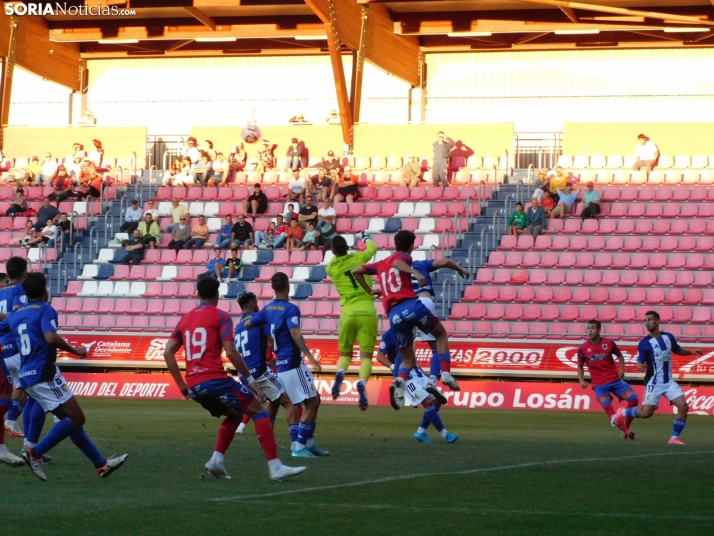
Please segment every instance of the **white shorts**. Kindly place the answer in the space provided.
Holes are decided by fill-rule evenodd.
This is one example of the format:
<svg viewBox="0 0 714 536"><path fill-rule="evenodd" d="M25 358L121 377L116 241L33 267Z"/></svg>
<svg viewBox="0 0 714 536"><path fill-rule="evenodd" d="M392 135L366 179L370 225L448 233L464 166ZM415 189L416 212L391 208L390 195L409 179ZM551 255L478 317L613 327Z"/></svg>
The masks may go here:
<svg viewBox="0 0 714 536"><path fill-rule="evenodd" d="M314 385L314 381L312 373L308 367L302 362L299 367L283 372L278 372L278 377L293 404L299 404L307 399L316 397L317 393Z"/></svg>
<svg viewBox="0 0 714 536"><path fill-rule="evenodd" d="M645 391L643 405L647 405L658 406L659 400L663 395L669 402L680 396L685 396L684 392L681 388L674 380L667 383L661 383L653 384L653 377L645 387Z"/></svg>
<svg viewBox="0 0 714 536"><path fill-rule="evenodd" d="M15 355L5 359L5 363L11 376L14 388L16 389L20 387L19 380L19 371L21 363L21 357L20 353L15 354Z"/></svg>
<svg viewBox="0 0 714 536"><path fill-rule="evenodd" d="M436 307L433 299L430 297L419 296L418 300L424 304L430 312L431 312L436 316L438 316L436 312ZM422 331L415 327L415 338L417 334L418 334L421 341L426 342L431 341L435 341L436 339L432 334L426 333Z"/></svg>
<svg viewBox="0 0 714 536"><path fill-rule="evenodd" d="M25 388L28 395L41 405L45 412L50 412L71 399L74 395L58 368L56 374L53 380L36 384Z"/></svg>
<svg viewBox="0 0 714 536"><path fill-rule="evenodd" d="M265 370L267 371L255 380L269 401L274 402L280 399L285 390L280 380L276 374L269 369Z"/></svg>
<svg viewBox="0 0 714 536"><path fill-rule="evenodd" d="M405 392L406 396L409 400L411 405L416 407L431 395L426 390L429 380L420 367L416 366L410 373L409 377L406 383L406 387Z"/></svg>

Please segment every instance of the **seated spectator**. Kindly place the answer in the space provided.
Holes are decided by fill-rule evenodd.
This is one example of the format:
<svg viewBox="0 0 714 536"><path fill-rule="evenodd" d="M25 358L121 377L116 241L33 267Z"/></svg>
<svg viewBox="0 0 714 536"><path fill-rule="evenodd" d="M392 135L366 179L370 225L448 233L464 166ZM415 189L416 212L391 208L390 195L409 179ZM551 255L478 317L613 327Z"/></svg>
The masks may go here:
<svg viewBox="0 0 714 536"><path fill-rule="evenodd" d="M143 220L139 223L138 228L144 241L145 245L148 245L149 249L155 249L157 242L160 242L160 231L158 223L153 221L152 215L146 214Z"/></svg>
<svg viewBox="0 0 714 536"><path fill-rule="evenodd" d="M101 195L101 191L105 186L102 175L97 172L94 163L87 158L86 157L82 165L81 172L80 181L83 186L87 188L87 195L95 199L99 199Z"/></svg>
<svg viewBox="0 0 714 536"><path fill-rule="evenodd" d="M183 162L181 158L177 157L174 160L169 169L165 171L165 173L162 181L162 185L171 187L175 186L177 176L182 172L183 168Z"/></svg>
<svg viewBox="0 0 714 536"><path fill-rule="evenodd" d="M33 223L29 218L26 222L24 229L25 237L17 237L10 240L9 243L11 245L21 245L26 248L30 248L29 242L37 236L37 232L34 227Z"/></svg>
<svg viewBox="0 0 714 536"><path fill-rule="evenodd" d="M87 155L94 164L97 169L107 169L103 164L104 154L104 150L100 140L94 139L93 138L92 143L94 147L92 151Z"/></svg>
<svg viewBox="0 0 714 536"><path fill-rule="evenodd" d="M522 203L516 203L516 208L515 212L511 215L508 221L509 235L518 235L520 231L524 230L526 226L527 220L527 216L524 211Z"/></svg>
<svg viewBox="0 0 714 536"><path fill-rule="evenodd" d="M306 120L303 114L299 113L289 119L289 123L310 123L310 121Z"/></svg>
<svg viewBox="0 0 714 536"><path fill-rule="evenodd" d="M352 174L350 166L345 166L343 173L339 178L339 179L333 186L332 199L335 203L344 200L348 205L352 204L359 194L358 185L359 180L357 176Z"/></svg>
<svg viewBox="0 0 714 536"><path fill-rule="evenodd" d="M6 212L6 216L10 216L15 217L15 215L19 213L21 214L28 210L28 206L26 197L22 186L18 186L13 195L10 206Z"/></svg>
<svg viewBox="0 0 714 536"><path fill-rule="evenodd" d="M219 231L217 238L216 247L223 249L228 249L232 244L231 236L233 225L232 217L229 215L225 217L225 222Z"/></svg>
<svg viewBox="0 0 714 536"><path fill-rule="evenodd" d="M287 232L287 240L286 249L289 251L293 251L302 250L302 239L304 234L302 228L298 224L297 220L291 220Z"/></svg>
<svg viewBox="0 0 714 536"><path fill-rule="evenodd" d="M14 182L18 186L22 186L27 185L28 181L32 181L29 167L19 168L21 167L16 167L11 164L7 169L0 170L0 181L7 182ZM2 166L2 162L0 160L0 166Z"/></svg>
<svg viewBox="0 0 714 536"><path fill-rule="evenodd" d="M232 280L237 278L241 268L243 265L243 261L238 256L239 251L238 248L231 248L231 257L227 258L225 262L225 265L228 270L228 279Z"/></svg>
<svg viewBox="0 0 714 536"><path fill-rule="evenodd" d="M317 233L316 233L319 238L319 245L326 250L331 249L331 239L335 236L336 232L336 226L334 222L334 216L329 215L325 217L325 224L318 228Z"/></svg>
<svg viewBox="0 0 714 536"><path fill-rule="evenodd" d="M255 236L253 230L252 225L247 222L244 215L239 215L237 223L233 227L231 233L232 248L238 248L243 245L247 249L254 249L250 246L255 243Z"/></svg>
<svg viewBox="0 0 714 536"><path fill-rule="evenodd" d="M229 176L229 165L226 159L222 153L217 153L215 160L212 165L212 174L211 179L215 185L219 187L224 185L227 183Z"/></svg>
<svg viewBox="0 0 714 536"><path fill-rule="evenodd" d="M653 142L644 134L638 134L638 143L635 148L635 154L636 160L633 166L633 171L638 171L644 167L648 174L655 166L660 155L657 145Z"/></svg>
<svg viewBox="0 0 714 536"><path fill-rule="evenodd" d="M50 204L50 199L46 196L42 201L42 206L38 211L37 218L37 222L34 227L37 232L40 232L45 225L45 223L48 219L52 219L53 221L57 221L60 215L60 211L55 207Z"/></svg>
<svg viewBox="0 0 714 536"><path fill-rule="evenodd" d="M200 160L191 167L192 179L193 185L197 185L202 187L207 185L208 180L212 173L212 164L207 153L201 151Z"/></svg>
<svg viewBox="0 0 714 536"><path fill-rule="evenodd" d="M339 171L340 167L340 162L338 158L336 158L333 151L328 151L327 156L322 159L322 168L329 172L334 169Z"/></svg>
<svg viewBox="0 0 714 536"><path fill-rule="evenodd" d="M336 212L332 205L331 201L329 200L324 201L323 208L319 209L318 213L318 217L317 228L319 231L327 222L327 218L332 218L333 223L336 216Z"/></svg>
<svg viewBox="0 0 714 536"><path fill-rule="evenodd" d="M55 159L51 157L51 153L46 153L41 164L41 171L36 181L36 184L41 185L49 184L51 178L57 170L58 165Z"/></svg>
<svg viewBox="0 0 714 536"><path fill-rule="evenodd" d="M547 221L545 213L542 207L540 207L537 198L531 198L531 205L527 211L527 219L525 231L525 234L534 236L534 240L540 235L547 226Z"/></svg>
<svg viewBox="0 0 714 536"><path fill-rule="evenodd" d="M184 204L180 204L178 198L174 197L172 200L172 205L170 211L171 215L172 223L166 226L164 230L166 232L172 232L174 226L178 225L180 221L185 221L187 219L181 220L182 217L188 214L188 207Z"/></svg>
<svg viewBox="0 0 714 536"><path fill-rule="evenodd" d="M197 141L195 137L189 137L183 150L182 155L184 158L184 160L187 156L191 164L199 162L200 157L200 153L197 146Z"/></svg>
<svg viewBox="0 0 714 536"><path fill-rule="evenodd" d="M243 201L243 208L245 215L251 215L254 223L257 215L266 213L268 206L268 198L262 190L260 184L255 184L253 188L253 192L247 199Z"/></svg>
<svg viewBox="0 0 714 536"><path fill-rule="evenodd" d="M600 212L601 205L600 194L594 189L594 185L592 181L586 183L586 191L584 192L583 199L584 208L580 218L583 220L590 218L595 219Z"/></svg>
<svg viewBox="0 0 714 536"><path fill-rule="evenodd" d="M567 186L569 177L569 173L564 171L561 166L557 166L555 170L555 176L550 176L549 186L549 190L551 195L558 204L559 198L558 191L563 189Z"/></svg>
<svg viewBox="0 0 714 536"><path fill-rule="evenodd" d="M307 230L303 236L303 240L302 249L313 250L317 250L317 245L319 238L317 234L316 226L314 222L309 222L307 225Z"/></svg>
<svg viewBox="0 0 714 536"><path fill-rule="evenodd" d="M190 157L184 157L181 162L181 169L178 173L173 176L172 181L172 186L191 186L194 184L193 171L193 165Z"/></svg>
<svg viewBox="0 0 714 536"><path fill-rule="evenodd" d="M74 182L75 184L79 183L81 176L81 169L83 161L83 158L75 157L71 163L65 165L67 172Z"/></svg>
<svg viewBox="0 0 714 536"><path fill-rule="evenodd" d="M255 171L261 173L272 170L275 166L275 158L273 153L275 146L270 144L269 140L263 138L262 143L263 147L258 151L257 160L258 160Z"/></svg>
<svg viewBox="0 0 714 536"><path fill-rule="evenodd" d="M226 269L225 261L222 257L222 252L221 248L215 247L214 250L214 258L210 259L206 265L208 271L198 276L198 280L204 277L214 277L220 282L222 282L224 278L228 278L228 269Z"/></svg>
<svg viewBox="0 0 714 536"><path fill-rule="evenodd" d="M133 199L130 206L125 209L125 219L118 232L133 234L134 230L139 226L139 223L142 219L143 215L141 210L139 207L139 200Z"/></svg>
<svg viewBox="0 0 714 536"><path fill-rule="evenodd" d="M207 240L209 235L209 230L206 223L206 219L204 215L200 215L198 218L198 222L191 230L191 238L185 245L185 249L201 249Z"/></svg>
<svg viewBox="0 0 714 536"><path fill-rule="evenodd" d="M341 120L337 110L333 109L328 114L324 119L324 122L330 124L340 124Z"/></svg>
<svg viewBox="0 0 714 536"><path fill-rule="evenodd" d="M550 180L547 170L543 169L539 169L537 175L537 185L531 197L536 197L540 203L543 198L544 192L549 190L549 186Z"/></svg>
<svg viewBox="0 0 714 536"><path fill-rule="evenodd" d="M145 252L145 244L138 229L133 232L130 239L122 241L122 246L129 254L122 260L122 264L127 265L133 264L134 265L138 265L143 261Z"/></svg>
<svg viewBox="0 0 714 536"><path fill-rule="evenodd" d="M155 199L149 199L147 203L147 207L144 211L143 216L149 213L152 217L152 220L158 224L159 218L159 213L156 208Z"/></svg>
<svg viewBox="0 0 714 536"><path fill-rule="evenodd" d="M298 219L299 215L294 211L294 204L291 203L287 205L287 210L283 217L287 225L291 225L290 224L293 220L298 221Z"/></svg>
<svg viewBox="0 0 714 536"><path fill-rule="evenodd" d="M80 158L80 160L84 158L87 154L84 150L84 145L78 142L73 143L72 152L72 157L75 158Z"/></svg>
<svg viewBox="0 0 714 536"><path fill-rule="evenodd" d="M281 230L278 230L278 226L275 221L271 221L268 228L265 232L261 231L255 231L256 245L257 249L269 249L271 250L279 248L283 245L287 237L285 227L283 223L282 216L278 216L278 220L280 223Z"/></svg>
<svg viewBox="0 0 714 536"><path fill-rule="evenodd" d="M400 177L399 182L402 187L407 186L411 189L419 184L422 176L422 171L421 164L414 155L409 153L400 171Z"/></svg>
<svg viewBox="0 0 714 536"><path fill-rule="evenodd" d="M211 140L205 140L202 149L204 152L208 154L209 160L214 161L215 161L216 158L218 153L217 152L214 148L213 143Z"/></svg>
<svg viewBox="0 0 714 536"><path fill-rule="evenodd" d="M543 194L542 200L540 201L540 205L543 209L545 211L546 215L550 215L553 210L558 206L555 200L551 195L549 191L545 191Z"/></svg>
<svg viewBox="0 0 714 536"><path fill-rule="evenodd" d="M56 224L52 218L47 218L45 225L39 233L36 233L35 238L30 239L28 243L30 247L36 246L43 243L50 247L54 246L58 231Z"/></svg>
<svg viewBox="0 0 714 536"><path fill-rule="evenodd" d="M38 156L33 156L28 166L29 177L28 180L32 183L39 184L39 177L41 174L42 169L42 165L39 161Z"/></svg>
<svg viewBox="0 0 714 536"><path fill-rule="evenodd" d="M78 198L82 197L80 194L74 191L74 185L71 177L64 166L60 165L50 181L54 191L48 196L50 200L56 201L57 205L69 198Z"/></svg>
<svg viewBox="0 0 714 536"><path fill-rule="evenodd" d="M304 230L310 222L316 226L317 226L318 218L318 211L317 207L313 203L313 199L311 195L307 195L305 199L305 204L300 210L298 214L298 223Z"/></svg>
<svg viewBox="0 0 714 536"><path fill-rule="evenodd" d="M292 170L292 177L288 184L288 190L287 201L295 201L302 205L306 192L307 186L306 180L300 174L299 170Z"/></svg>
<svg viewBox="0 0 714 536"><path fill-rule="evenodd" d="M304 150L304 144L298 141L298 138L293 137L291 141L291 144L288 148L286 154L287 159L286 170L299 170L301 167L301 162Z"/></svg>
<svg viewBox="0 0 714 536"><path fill-rule="evenodd" d="M56 223L59 231L62 233L60 243L68 247L73 245L71 242L70 235L74 233L73 223L68 219L68 213L61 213L59 221Z"/></svg>
<svg viewBox="0 0 714 536"><path fill-rule="evenodd" d="M187 213L180 216L178 223L171 225L166 228L171 227L172 240L168 243L167 248L173 249L177 252L182 249L191 237L191 230L188 224L189 217Z"/></svg>
<svg viewBox="0 0 714 536"><path fill-rule="evenodd" d="M329 200L332 184L332 180L327 174L326 168L319 168L317 174L310 177L311 189L313 193L317 196L319 200L324 201Z"/></svg>
<svg viewBox="0 0 714 536"><path fill-rule="evenodd" d="M559 191L560 202L556 208L552 210L551 215L552 218L562 218L567 214L571 213L578 195L578 192L573 190L573 186L569 186L564 189Z"/></svg>
<svg viewBox="0 0 714 536"><path fill-rule="evenodd" d="M244 142L240 142L234 146L228 160L229 160L229 169L231 174L231 178L229 178L229 182L234 182L236 173L244 170L247 160L247 154L244 148Z"/></svg>

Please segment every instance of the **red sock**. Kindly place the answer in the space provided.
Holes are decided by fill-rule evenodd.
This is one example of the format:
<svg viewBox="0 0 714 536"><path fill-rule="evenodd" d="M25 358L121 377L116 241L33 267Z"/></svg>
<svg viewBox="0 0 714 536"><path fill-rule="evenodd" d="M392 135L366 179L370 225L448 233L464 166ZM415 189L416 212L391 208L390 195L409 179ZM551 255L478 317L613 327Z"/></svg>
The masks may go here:
<svg viewBox="0 0 714 536"><path fill-rule="evenodd" d="M442 372L450 372L450 364L451 364L450 360L441 360L440 363L440 367Z"/></svg>
<svg viewBox="0 0 714 536"><path fill-rule="evenodd" d="M615 415L616 411L611 404L607 404L609 405L604 405L603 408L606 413L610 419ZM627 431L627 427L623 424L617 426L621 431L625 432Z"/></svg>
<svg viewBox="0 0 714 536"><path fill-rule="evenodd" d="M398 374L398 377L403 379L406 382L408 380L408 376L409 377L407 372L400 371Z"/></svg>
<svg viewBox="0 0 714 536"><path fill-rule="evenodd" d="M231 417L226 417L219 428L215 449L215 451L224 454L234 439L236 431L240 422L238 419Z"/></svg>
<svg viewBox="0 0 714 536"><path fill-rule="evenodd" d="M628 401L627 406L629 408L633 407L637 407L638 405L639 400L637 399L633 399L635 400ZM633 419L632 417L625 417L624 422L626 427L629 429L629 425L630 425Z"/></svg>
<svg viewBox="0 0 714 536"><path fill-rule="evenodd" d="M258 440L265 454L268 461L278 458L277 449L277 445L273 429L268 418L260 418L254 421L255 429Z"/></svg>
<svg viewBox="0 0 714 536"><path fill-rule="evenodd" d="M299 419L297 420L301 420L303 415L304 410L302 406L303 405L299 405L297 409Z"/></svg>
<svg viewBox="0 0 714 536"><path fill-rule="evenodd" d="M248 414L244 414L242 419L241 424L242 424L246 425L249 421L250 420L250 416Z"/></svg>

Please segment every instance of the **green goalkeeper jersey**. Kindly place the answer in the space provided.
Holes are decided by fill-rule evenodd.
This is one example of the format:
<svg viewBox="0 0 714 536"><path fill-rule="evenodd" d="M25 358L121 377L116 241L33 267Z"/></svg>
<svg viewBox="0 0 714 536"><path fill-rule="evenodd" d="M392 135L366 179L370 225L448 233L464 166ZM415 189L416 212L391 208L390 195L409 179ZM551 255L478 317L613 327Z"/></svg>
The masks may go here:
<svg viewBox="0 0 714 536"><path fill-rule="evenodd" d="M355 252L339 257L334 257L327 266L326 272L331 278L336 287L341 298L341 306L345 306L367 301L372 302L375 298L366 292L359 284L351 273L353 269L368 263L377 251L376 243L371 239L366 241L366 250L362 252ZM368 285L372 286L372 279L368 276L364 276Z"/></svg>

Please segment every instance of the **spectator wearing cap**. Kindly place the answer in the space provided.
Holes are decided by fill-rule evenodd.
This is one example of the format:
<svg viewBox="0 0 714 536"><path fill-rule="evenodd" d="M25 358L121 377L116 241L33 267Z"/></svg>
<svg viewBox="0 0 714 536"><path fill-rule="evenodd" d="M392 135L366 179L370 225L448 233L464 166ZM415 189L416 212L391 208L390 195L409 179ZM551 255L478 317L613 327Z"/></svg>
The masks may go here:
<svg viewBox="0 0 714 536"><path fill-rule="evenodd" d="M133 232L133 233L128 240L123 240L122 245L123 249L128 253L122 261L122 264L127 265L131 264L138 265L143 261L146 248L144 242L138 229Z"/></svg>
<svg viewBox="0 0 714 536"><path fill-rule="evenodd" d="M230 248L232 243L231 239L231 235L233 224L232 217L229 215L227 215L224 220L225 222L219 231L217 238L216 247L223 249Z"/></svg>
<svg viewBox="0 0 714 536"><path fill-rule="evenodd" d="M147 203L147 207L145 209L143 215L150 214L152 217L153 221L158 223L159 219L159 213L156 208L156 204L154 199L149 199Z"/></svg>
<svg viewBox="0 0 714 536"><path fill-rule="evenodd" d="M170 211L172 223L166 226L164 230L166 232L172 232L173 228L181 222L181 218L189 213L188 209L186 205L180 203L178 198L174 197L172 200L172 205ZM187 222L187 219L182 220Z"/></svg>
<svg viewBox="0 0 714 536"><path fill-rule="evenodd" d="M133 199L130 206L125 209L125 219L119 230L120 232L132 234L137 227L143 216L141 209L139 207L139 200Z"/></svg>
<svg viewBox="0 0 714 536"><path fill-rule="evenodd" d="M322 208L318 210L317 230L321 230L323 226L327 224L327 219L331 217L333 224L336 216L336 212L330 200L325 200Z"/></svg>
<svg viewBox="0 0 714 536"><path fill-rule="evenodd" d="M233 227L231 233L232 247L237 248L243 246L247 249L254 249L250 246L255 243L255 235L251 224L247 222L244 215L239 215L237 223Z"/></svg>
<svg viewBox="0 0 714 536"><path fill-rule="evenodd" d="M327 114L328 115L324 118L324 122L328 124L340 124L341 120L337 110L333 109Z"/></svg>
<svg viewBox="0 0 714 536"><path fill-rule="evenodd" d="M187 213L180 216L177 223L170 226L171 228L172 239L168 244L167 248L173 249L177 252L182 249L191 237L191 230L188 223L189 217Z"/></svg>
<svg viewBox="0 0 714 536"><path fill-rule="evenodd" d="M584 220L590 218L595 219L600 212L601 207L600 205L601 201L599 192L594 189L594 185L592 181L586 183L586 189L583 196L583 200L584 208L581 215L581 219Z"/></svg>
<svg viewBox="0 0 714 536"><path fill-rule="evenodd" d="M334 152L330 150L327 154L322 160L322 166L328 173L332 170L340 170L340 163L339 159L335 156Z"/></svg>
<svg viewBox="0 0 714 536"><path fill-rule="evenodd" d="M271 170L275 167L275 158L273 153L274 149L274 145L272 145L268 139L262 139L262 148L258 151L257 158L258 160L255 171L261 173Z"/></svg>
<svg viewBox="0 0 714 536"><path fill-rule="evenodd" d="M644 134L638 134L638 142L634 151L636 159L635 163L633 165L633 170L638 171L644 167L648 174L655 166L660 155L657 145L653 142Z"/></svg>
<svg viewBox="0 0 714 536"><path fill-rule="evenodd" d="M288 190L287 201L295 201L301 205L307 192L307 181L300 175L300 171L296 170L292 170L292 176L288 184Z"/></svg>
<svg viewBox="0 0 714 536"><path fill-rule="evenodd" d="M327 175L327 171L323 168L319 168L317 174L310 176L310 187L313 193L319 200L324 201L328 200L330 195L332 184L332 179Z"/></svg>
<svg viewBox="0 0 714 536"><path fill-rule="evenodd" d="M14 217L18 213L24 213L28 209L27 200L22 186L19 186L15 191L12 198L10 207L6 210L6 216Z"/></svg>
<svg viewBox="0 0 714 536"><path fill-rule="evenodd" d="M298 141L298 138L292 137L291 144L288 148L286 154L287 159L286 170L299 170L301 167L301 160L303 155L304 149L304 144Z"/></svg>
<svg viewBox="0 0 714 536"><path fill-rule="evenodd" d="M290 118L288 122L291 123L310 123L310 121L306 120L303 113L299 113L294 116Z"/></svg>
<svg viewBox="0 0 714 536"><path fill-rule="evenodd" d="M539 206L539 201L535 198L531 198L531 205L527 211L527 224L525 230L525 235L532 235L536 239L543 231L547 224L546 216L543 208Z"/></svg>
<svg viewBox="0 0 714 536"><path fill-rule="evenodd" d="M269 227L266 231L255 231L256 247L259 249L269 249L271 250L279 248L283 245L287 237L285 230L281 231L278 231L278 227L275 220L270 220ZM282 219L282 216L277 217Z"/></svg>
<svg viewBox="0 0 714 536"><path fill-rule="evenodd" d="M268 207L268 200L266 195L262 190L260 184L255 184L253 188L253 192L247 199L243 201L243 210L246 215L251 215L254 223L258 214L264 214Z"/></svg>
<svg viewBox="0 0 714 536"><path fill-rule="evenodd" d="M408 154L404 163L400 171L400 177L399 182L402 187L407 186L411 189L419 184L422 174L421 164L414 155L415 154Z"/></svg>
<svg viewBox="0 0 714 536"><path fill-rule="evenodd" d="M572 186L568 186L563 190L559 190L559 204L551 213L551 218L562 218L567 214L571 213L578 195L578 192L574 190Z"/></svg>
<svg viewBox="0 0 714 536"><path fill-rule="evenodd" d="M138 226L138 230L140 231L145 244L149 246L149 249L155 249L156 244L160 241L160 230L157 222L154 222L152 217L150 214L146 214Z"/></svg>
<svg viewBox="0 0 714 536"><path fill-rule="evenodd" d="M191 228L191 238L185 245L185 249L201 249L207 240L209 235L209 230L207 225L205 216L201 214L198 218L198 223Z"/></svg>

